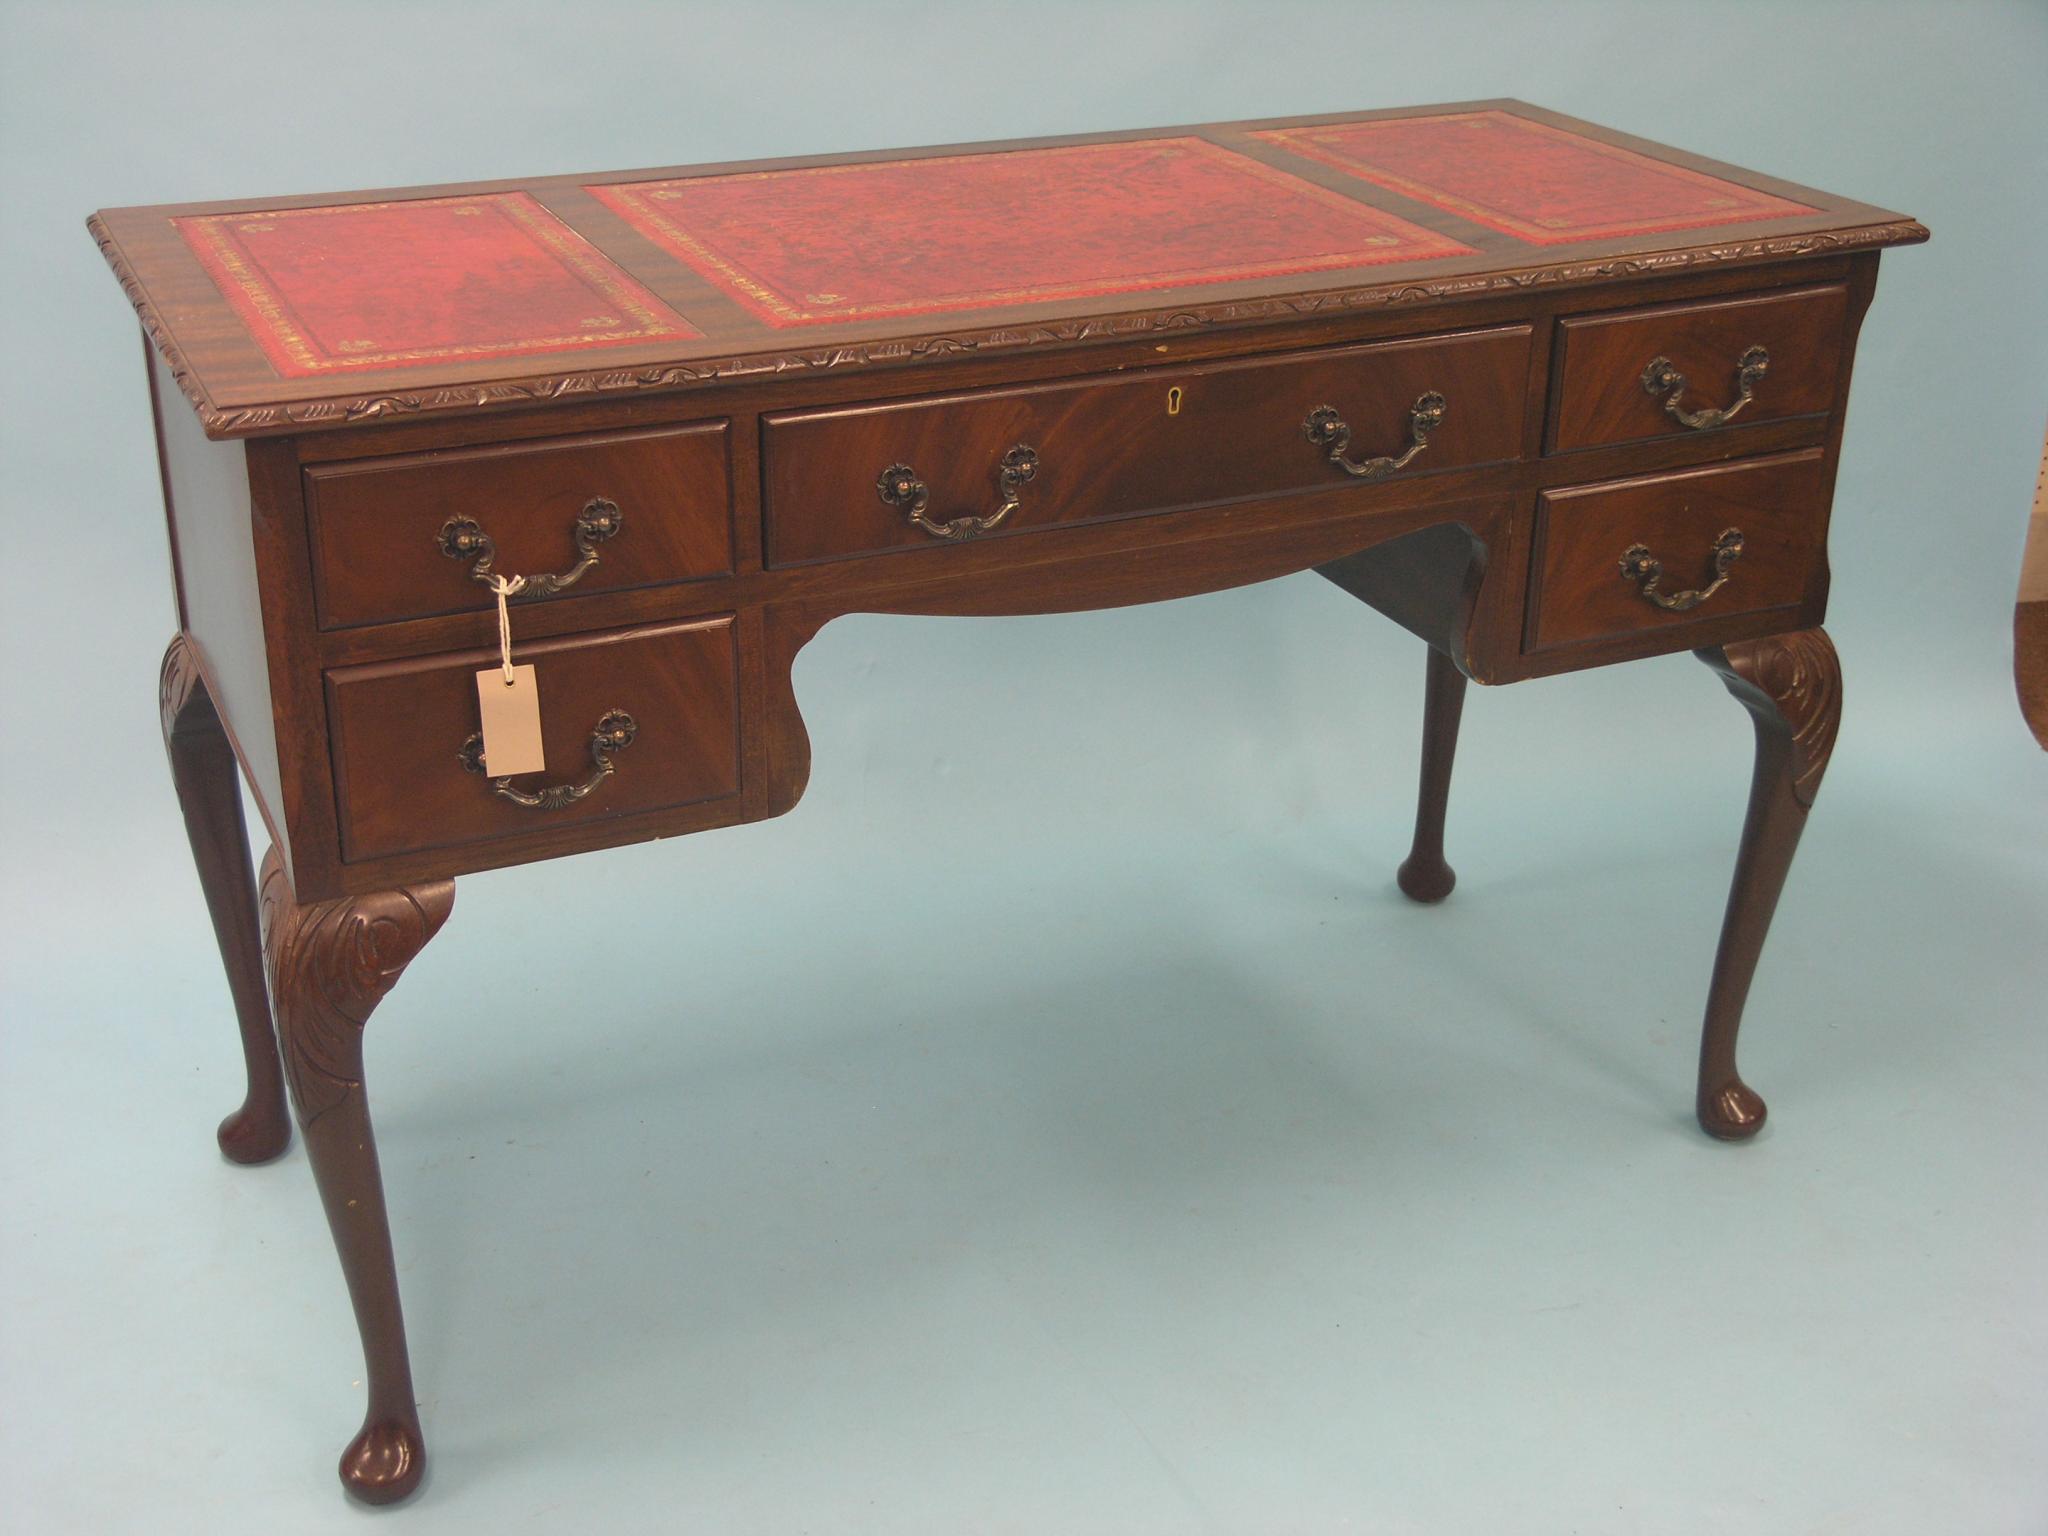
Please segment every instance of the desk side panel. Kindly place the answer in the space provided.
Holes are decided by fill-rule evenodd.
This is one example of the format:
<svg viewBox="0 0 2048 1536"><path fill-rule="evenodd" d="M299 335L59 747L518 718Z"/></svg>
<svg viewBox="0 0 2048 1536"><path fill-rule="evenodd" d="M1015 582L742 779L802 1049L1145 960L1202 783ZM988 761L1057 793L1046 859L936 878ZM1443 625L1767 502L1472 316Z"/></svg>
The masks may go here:
<svg viewBox="0 0 2048 1536"><path fill-rule="evenodd" d="M179 612L187 633L196 645L208 687L273 839L283 848L284 802L258 578L247 448L241 443L209 440L153 347L149 352Z"/></svg>

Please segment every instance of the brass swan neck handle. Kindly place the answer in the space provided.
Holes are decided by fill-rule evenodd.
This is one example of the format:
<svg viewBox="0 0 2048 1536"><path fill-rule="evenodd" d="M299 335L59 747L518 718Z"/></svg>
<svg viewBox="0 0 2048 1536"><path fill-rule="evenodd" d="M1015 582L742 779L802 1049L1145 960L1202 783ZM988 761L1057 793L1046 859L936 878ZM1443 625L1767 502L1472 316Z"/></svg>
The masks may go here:
<svg viewBox="0 0 2048 1536"><path fill-rule="evenodd" d="M1329 461L1356 479L1373 480L1385 478L1406 466L1428 447L1431 433L1442 425L1448 406L1443 394L1430 390L1416 400L1409 410L1409 444L1400 454L1357 461L1346 456L1352 430L1333 406L1321 405L1312 410L1303 423L1303 434L1311 444L1324 450Z"/></svg>
<svg viewBox="0 0 2048 1536"><path fill-rule="evenodd" d="M569 567L558 573L503 578L506 595L551 596L571 586L600 561L597 546L622 532L623 516L619 507L610 500L599 496L587 502L573 523L572 536L577 558ZM451 559L471 561L470 578L496 590L500 579L495 572L496 545L490 535L471 517L449 519L436 534L437 546Z"/></svg>
<svg viewBox="0 0 2048 1536"><path fill-rule="evenodd" d="M1767 374L1770 364L1768 350L1761 345L1754 345L1742 352L1737 365L1737 396L1727 407L1688 409L1680 402L1688 384L1686 378L1666 357L1659 356L1651 360L1641 377L1643 389L1651 395L1663 395L1663 409L1683 426L1696 430L1710 429L1728 423L1753 399L1755 387Z"/></svg>
<svg viewBox="0 0 2048 1536"><path fill-rule="evenodd" d="M614 709L604 714L588 737L592 768L581 781L548 785L532 792L516 788L511 777L493 778L492 789L501 797L528 808L546 811L562 809L585 798L617 770L612 756L630 746L638 732L637 722L626 711ZM466 739L457 755L465 771L488 776L481 732Z"/></svg>
<svg viewBox="0 0 2048 1536"><path fill-rule="evenodd" d="M1728 528L1719 535L1712 546L1712 579L1701 588L1669 593L1658 590L1663 576L1663 566L1646 545L1634 544L1625 551L1618 563L1624 579L1637 583L1640 594L1657 608L1672 612L1685 612L1694 609L1711 597L1726 583L1737 560L1743 552L1745 541L1740 529Z"/></svg>
<svg viewBox="0 0 2048 1536"><path fill-rule="evenodd" d="M979 515L963 515L942 521L928 517L929 487L911 466L898 462L883 470L877 481L878 496L886 504L904 509L908 522L935 538L953 542L970 541L997 530L1020 506L1022 487L1037 475L1039 456L1031 446L1019 443L1007 450L998 467L997 484L1001 502L993 512Z"/></svg>

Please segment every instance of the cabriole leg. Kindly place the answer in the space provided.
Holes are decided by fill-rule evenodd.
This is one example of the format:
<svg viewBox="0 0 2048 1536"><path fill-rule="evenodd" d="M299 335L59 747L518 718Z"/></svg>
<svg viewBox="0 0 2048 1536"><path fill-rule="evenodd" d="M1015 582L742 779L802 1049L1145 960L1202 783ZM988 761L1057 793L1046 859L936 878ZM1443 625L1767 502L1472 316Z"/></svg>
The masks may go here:
<svg viewBox="0 0 2048 1536"><path fill-rule="evenodd" d="M1443 857L1443 836L1450 782L1467 681L1449 655L1433 646L1428 650L1419 800L1412 850L1397 872L1398 887L1416 902L1436 903L1448 896L1455 885L1455 874Z"/></svg>
<svg viewBox="0 0 2048 1536"><path fill-rule="evenodd" d="M1747 1139L1761 1129L1767 1115L1764 1101L1740 1078L1735 1057L1745 1001L1779 896L1836 738L1842 695L1839 659L1824 630L1812 630L1699 650L1695 654L1720 675L1729 691L1751 714L1756 728L1756 757L1748 810L1708 997L1703 1028L1697 1101L1699 1123L1710 1135L1727 1140Z"/></svg>
<svg viewBox="0 0 2048 1536"><path fill-rule="evenodd" d="M164 656L160 678L160 708L165 745L189 841L227 977L240 1032L246 1069L244 1104L221 1122L216 1136L223 1155L238 1163L255 1164L278 1157L289 1145L290 1123L265 984L254 880L247 839L236 759L190 641L182 634L172 640Z"/></svg>
<svg viewBox="0 0 2048 1536"><path fill-rule="evenodd" d="M356 1316L365 1359L368 1405L363 1427L343 1452L339 1473L347 1490L370 1503L391 1503L414 1491L424 1470L424 1449L413 1389L382 1184L363 1080L362 1033L369 1016L411 961L446 921L455 895L451 880L299 906L273 848L262 870L262 925L284 1071Z"/></svg>

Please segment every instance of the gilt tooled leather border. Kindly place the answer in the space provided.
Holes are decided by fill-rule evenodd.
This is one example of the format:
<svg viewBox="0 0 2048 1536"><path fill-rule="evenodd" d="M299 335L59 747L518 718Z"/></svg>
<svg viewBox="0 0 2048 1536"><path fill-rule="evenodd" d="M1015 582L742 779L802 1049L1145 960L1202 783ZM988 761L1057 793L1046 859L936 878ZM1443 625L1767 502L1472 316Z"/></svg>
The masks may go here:
<svg viewBox="0 0 2048 1536"><path fill-rule="evenodd" d="M1513 113L1491 110L1262 129L1251 136L1355 177L1533 245L1554 245L1810 216L1815 207ZM1520 136L1522 147L1504 146L1499 178L1491 187L1452 189L1411 161L1402 165L1398 151L1375 158L1367 147L1373 139L1448 132L1458 136L1489 129L1488 143ZM1598 181L1601 167L1634 177L1631 187L1610 189L1606 216L1557 214L1539 195L1545 186L1562 185L1568 193ZM1576 181L1533 167L1515 168L1515 157L1546 152L1580 157L1590 173ZM1682 207L1658 200L1658 192L1674 187L1712 206ZM1483 159L1461 154L1458 171L1484 170Z"/></svg>
<svg viewBox="0 0 2048 1536"><path fill-rule="evenodd" d="M670 339L699 339L702 333L612 263L603 253L525 192L499 192L180 217L171 221L277 372L286 378L599 349ZM557 279L551 298L568 306L565 315L591 310L565 327L527 331L490 313L468 316L496 334L429 340L416 331L412 339L324 339L304 311L308 304L327 295L293 290L250 244L257 235L275 241L282 229L333 222L337 228L362 215L417 216L444 212L448 225L468 215L499 242L492 259L522 259ZM417 245L431 232L413 228L398 243ZM458 313L462 284L452 284L445 296ZM435 269L430 261L412 277L416 284ZM378 238L388 245L400 232L388 229ZM384 280L406 281L402 266Z"/></svg>
<svg viewBox="0 0 2048 1536"><path fill-rule="evenodd" d="M1467 243L1198 136L1172 136L585 185L584 190L758 318L777 328L946 313L1129 294L1474 255ZM1018 240L1017 226L1059 229L1059 241Z"/></svg>

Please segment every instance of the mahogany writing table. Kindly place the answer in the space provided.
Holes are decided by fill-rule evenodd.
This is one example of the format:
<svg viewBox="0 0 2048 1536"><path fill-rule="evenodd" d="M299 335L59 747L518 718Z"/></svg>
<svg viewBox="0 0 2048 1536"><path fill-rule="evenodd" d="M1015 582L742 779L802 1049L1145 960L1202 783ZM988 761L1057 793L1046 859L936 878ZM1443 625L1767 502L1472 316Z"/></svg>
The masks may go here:
<svg viewBox="0 0 2048 1536"><path fill-rule="evenodd" d="M1736 1030L1769 921L1837 731L1840 668L1825 632L1826 534L1856 337L1884 248L1927 238L1911 220L1508 101L786 161L101 212L89 223L145 328L181 625L162 667L161 710L171 765L239 1017L249 1090L218 1136L228 1158L260 1163L288 1145L287 1087L341 1257L367 1359L368 1417L340 1463L352 1493L387 1502L417 1486L424 1458L361 1062L365 1022L450 912L458 874L779 815L802 795L810 750L789 681L796 652L831 618L854 612L1010 615L1128 605L1316 570L1428 642L1420 812L1400 888L1427 903L1452 890L1441 830L1466 679L1500 683L1690 648L1717 673L1756 725L1754 784L1706 1005L1696 1109L1713 1136L1751 1137L1766 1111L1736 1070ZM483 715L499 665L538 706L539 770ZM258 881L243 834L238 768L272 835Z"/></svg>

